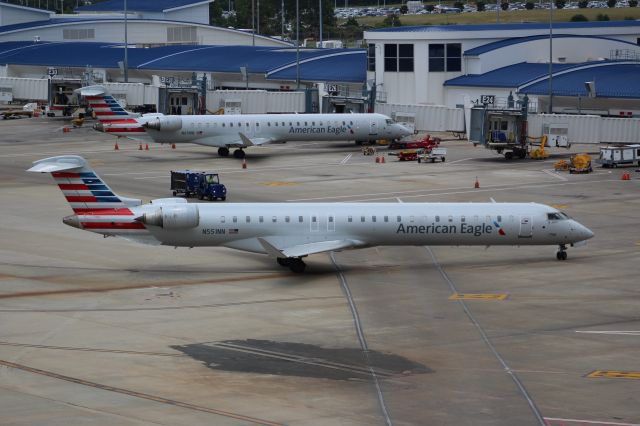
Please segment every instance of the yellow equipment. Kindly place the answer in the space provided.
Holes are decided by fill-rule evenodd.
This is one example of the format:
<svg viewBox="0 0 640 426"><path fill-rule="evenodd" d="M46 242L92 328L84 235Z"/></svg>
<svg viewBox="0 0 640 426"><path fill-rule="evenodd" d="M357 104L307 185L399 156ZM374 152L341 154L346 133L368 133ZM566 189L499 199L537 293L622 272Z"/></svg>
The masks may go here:
<svg viewBox="0 0 640 426"><path fill-rule="evenodd" d="M589 173L592 171L591 158L590 154L577 154L571 157L571 164L569 168L569 173Z"/></svg>
<svg viewBox="0 0 640 426"><path fill-rule="evenodd" d="M540 146L530 152L530 157L533 159L541 160L549 157L549 153L546 152L545 147L547 144L547 135L543 135L540 139ZM529 137L529 139L536 139L538 138L533 138Z"/></svg>
<svg viewBox="0 0 640 426"><path fill-rule="evenodd" d="M79 117L74 119L73 118L72 123L74 128L77 127L82 127L82 126L84 123L84 117Z"/></svg>
<svg viewBox="0 0 640 426"><path fill-rule="evenodd" d="M565 171L569 169L569 163L565 160L558 160L554 165L554 169L560 171Z"/></svg>

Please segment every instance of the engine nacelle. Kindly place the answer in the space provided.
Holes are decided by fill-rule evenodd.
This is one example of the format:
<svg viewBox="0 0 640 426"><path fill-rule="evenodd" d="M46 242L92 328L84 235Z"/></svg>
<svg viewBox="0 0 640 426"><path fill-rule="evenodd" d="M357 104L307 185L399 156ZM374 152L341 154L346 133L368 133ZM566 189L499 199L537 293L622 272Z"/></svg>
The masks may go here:
<svg viewBox="0 0 640 426"><path fill-rule="evenodd" d="M146 121L142 126L145 128L160 131L176 131L182 129L182 118L179 116L157 116Z"/></svg>
<svg viewBox="0 0 640 426"><path fill-rule="evenodd" d="M139 220L145 224L161 227L165 229L186 229L195 227L199 225L199 212L196 204L176 204L172 205L161 205L155 212L144 213Z"/></svg>

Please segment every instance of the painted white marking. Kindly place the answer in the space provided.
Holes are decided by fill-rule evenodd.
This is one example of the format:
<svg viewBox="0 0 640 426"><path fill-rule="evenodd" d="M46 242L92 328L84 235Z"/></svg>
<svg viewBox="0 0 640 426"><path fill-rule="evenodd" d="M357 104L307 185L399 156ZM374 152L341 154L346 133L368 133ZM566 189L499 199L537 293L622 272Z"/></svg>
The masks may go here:
<svg viewBox="0 0 640 426"><path fill-rule="evenodd" d="M544 419L548 421L571 422L581 424L592 424L596 425L617 426L640 426L640 424L636 423L627 423L615 422L599 421L595 421L576 419L558 418L544 417Z"/></svg>
<svg viewBox="0 0 640 426"><path fill-rule="evenodd" d="M559 174L554 172L555 171L544 169L546 170L541 170L545 173L551 176L559 179L564 181L568 181L568 178Z"/></svg>
<svg viewBox="0 0 640 426"><path fill-rule="evenodd" d="M474 159L472 158L463 158L465 159L461 159L453 161L446 162L445 165L448 165L453 164L470 160Z"/></svg>
<svg viewBox="0 0 640 426"><path fill-rule="evenodd" d="M343 165L347 163L351 158L353 154L348 154L341 162L340 164L344 164Z"/></svg>
<svg viewBox="0 0 640 426"><path fill-rule="evenodd" d="M596 334L615 335L621 335L636 336L640 336L640 331L639 331L618 330L620 331L576 331L576 333L591 334Z"/></svg>

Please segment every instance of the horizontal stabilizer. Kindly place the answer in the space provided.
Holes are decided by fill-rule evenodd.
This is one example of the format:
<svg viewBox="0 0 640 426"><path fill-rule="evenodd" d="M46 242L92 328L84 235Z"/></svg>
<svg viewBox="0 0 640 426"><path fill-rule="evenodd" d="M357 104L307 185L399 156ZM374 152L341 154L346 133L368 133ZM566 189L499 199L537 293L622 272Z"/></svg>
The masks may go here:
<svg viewBox="0 0 640 426"><path fill-rule="evenodd" d="M258 238L258 240L268 254L273 257L287 258L290 257L298 257L331 251L338 251L346 249L350 249L364 246L365 244L360 241L347 239L315 242L301 244L278 248L271 244L263 238Z"/></svg>
<svg viewBox="0 0 640 426"><path fill-rule="evenodd" d="M70 156L62 156L47 158L34 162L32 167L26 171L33 172L48 173L83 168L86 164L86 160L79 156L68 155Z"/></svg>

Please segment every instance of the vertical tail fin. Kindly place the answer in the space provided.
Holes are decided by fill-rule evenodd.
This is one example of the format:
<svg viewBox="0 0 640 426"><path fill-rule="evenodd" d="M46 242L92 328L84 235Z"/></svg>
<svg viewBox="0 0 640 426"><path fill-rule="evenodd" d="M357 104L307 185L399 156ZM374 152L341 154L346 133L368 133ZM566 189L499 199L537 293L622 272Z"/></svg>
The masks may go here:
<svg viewBox="0 0 640 426"><path fill-rule="evenodd" d="M29 172L51 173L51 174L76 214L89 214L93 215L108 214L118 215L126 213L132 207L140 205L140 200L126 198L119 196L97 175L83 157L71 155L47 158L34 162Z"/></svg>
<svg viewBox="0 0 640 426"><path fill-rule="evenodd" d="M101 122L108 122L116 120L121 120L139 117L140 114L130 112L120 105L114 97L107 93L106 89L102 86L88 86L77 89L81 96L85 97L89 105L95 113L97 119Z"/></svg>

